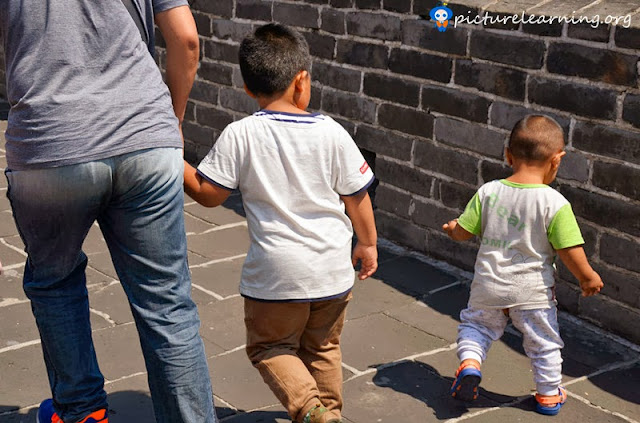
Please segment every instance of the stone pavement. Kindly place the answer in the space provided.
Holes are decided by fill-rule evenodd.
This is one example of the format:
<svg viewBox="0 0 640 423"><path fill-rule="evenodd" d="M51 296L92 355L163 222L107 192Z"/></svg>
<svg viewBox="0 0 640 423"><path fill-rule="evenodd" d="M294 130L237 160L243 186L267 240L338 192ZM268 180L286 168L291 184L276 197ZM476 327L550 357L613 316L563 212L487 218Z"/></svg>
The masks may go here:
<svg viewBox="0 0 640 423"><path fill-rule="evenodd" d="M404 250L381 241L380 268L374 278L355 284L353 301L349 308L343 337L344 361L345 422L355 423L494 422L549 422L549 418L534 413L533 384L529 361L522 351L520 334L512 327L493 347L483 369L482 397L471 405L452 400L447 393L457 364L455 353L457 317L468 298L468 273ZM237 289L241 266L248 247L247 228L238 196L232 196L223 208L206 209L185 198L185 215L193 280L193 296L199 307L219 418L225 423L288 422L285 412L245 357L242 301ZM566 346L563 351L565 384L571 396L556 421L577 423L640 422L640 347L630 344L563 313L560 322ZM6 198L6 179L0 178L0 258L6 269L0 280L0 423L34 422L37 404L49 394L37 330L21 285L25 255ZM112 423L149 423L154 422L144 366L134 324L98 227L91 229L84 248L89 256L88 278L95 345L108 390ZM4 150L0 150L0 169L6 166ZM1 133L7 122L0 122Z"/></svg>

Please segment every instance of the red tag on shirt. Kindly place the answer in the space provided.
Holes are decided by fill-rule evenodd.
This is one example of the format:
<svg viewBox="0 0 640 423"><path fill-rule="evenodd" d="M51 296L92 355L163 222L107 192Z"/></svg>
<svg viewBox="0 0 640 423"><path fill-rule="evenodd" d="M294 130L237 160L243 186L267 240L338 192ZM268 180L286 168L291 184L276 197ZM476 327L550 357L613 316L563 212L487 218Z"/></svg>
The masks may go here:
<svg viewBox="0 0 640 423"><path fill-rule="evenodd" d="M369 166L367 162L365 161L363 165L359 168L361 174L364 174L369 168Z"/></svg>

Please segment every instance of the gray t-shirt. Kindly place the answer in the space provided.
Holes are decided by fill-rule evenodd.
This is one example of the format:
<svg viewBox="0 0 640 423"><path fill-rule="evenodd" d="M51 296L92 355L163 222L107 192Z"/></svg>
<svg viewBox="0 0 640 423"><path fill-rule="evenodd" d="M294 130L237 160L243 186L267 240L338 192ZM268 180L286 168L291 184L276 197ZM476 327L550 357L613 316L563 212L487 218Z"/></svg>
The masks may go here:
<svg viewBox="0 0 640 423"><path fill-rule="evenodd" d="M154 61L133 20L120 0L80 0L68 1L46 0L0 0L0 32L5 52L8 98L11 107L6 134L7 168L14 170L52 167L87 162L152 147L181 147L182 143L168 90ZM153 46L153 14L189 3L185 0L137 0Z"/></svg>

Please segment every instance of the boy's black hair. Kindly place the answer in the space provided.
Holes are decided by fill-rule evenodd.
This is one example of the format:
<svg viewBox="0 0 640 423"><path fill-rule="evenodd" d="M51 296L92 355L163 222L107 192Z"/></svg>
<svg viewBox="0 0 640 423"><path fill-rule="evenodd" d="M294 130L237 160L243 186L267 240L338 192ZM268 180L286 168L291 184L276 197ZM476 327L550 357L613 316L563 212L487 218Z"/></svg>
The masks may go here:
<svg viewBox="0 0 640 423"><path fill-rule="evenodd" d="M540 162L544 161L565 148L564 132L561 126L551 117L544 115L528 115L516 123L511 133L509 140L508 148L513 157L523 160Z"/></svg>
<svg viewBox="0 0 640 423"><path fill-rule="evenodd" d="M248 36L242 41L239 51L239 62L243 80L247 87L253 94L268 96L281 92L287 89L298 72L302 70L310 71L311 63L311 58L308 45L304 37L298 32L282 25L272 23L257 28L253 34Z"/></svg>

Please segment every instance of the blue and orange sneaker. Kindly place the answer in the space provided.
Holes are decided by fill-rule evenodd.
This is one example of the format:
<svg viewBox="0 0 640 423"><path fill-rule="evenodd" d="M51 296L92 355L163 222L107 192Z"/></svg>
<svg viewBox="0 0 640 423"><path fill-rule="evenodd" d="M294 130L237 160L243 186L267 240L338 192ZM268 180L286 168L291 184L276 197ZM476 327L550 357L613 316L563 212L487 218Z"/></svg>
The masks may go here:
<svg viewBox="0 0 640 423"><path fill-rule="evenodd" d="M478 395L478 387L481 381L482 377L479 365L477 365L475 360L465 360L459 367L456 372L455 379L450 390L450 394L456 399L463 401L471 401L477 399Z"/></svg>
<svg viewBox="0 0 640 423"><path fill-rule="evenodd" d="M559 387L558 391L559 391L558 395L544 395L536 394L535 398L537 402L536 407L536 411L540 414L553 416L558 414L561 408L564 404L566 402L567 396L566 390L562 387Z"/></svg>
<svg viewBox="0 0 640 423"><path fill-rule="evenodd" d="M64 423L55 412L53 408L53 403L52 399L47 399L40 404L37 416L37 423ZM108 423L108 414L106 409L102 409L94 412L79 422L80 423Z"/></svg>

